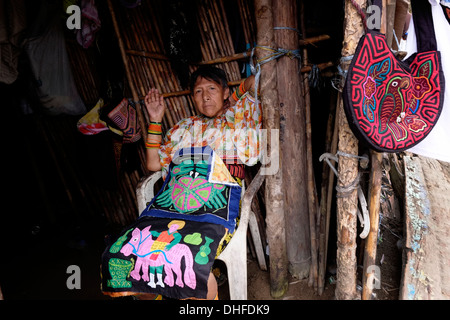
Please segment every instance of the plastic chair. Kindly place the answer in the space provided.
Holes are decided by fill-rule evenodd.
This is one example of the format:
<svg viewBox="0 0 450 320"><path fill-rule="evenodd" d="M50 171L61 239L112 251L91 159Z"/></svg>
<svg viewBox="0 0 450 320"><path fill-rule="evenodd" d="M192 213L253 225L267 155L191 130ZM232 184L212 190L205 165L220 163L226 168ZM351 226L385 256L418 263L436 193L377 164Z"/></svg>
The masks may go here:
<svg viewBox="0 0 450 320"><path fill-rule="evenodd" d="M267 270L262 243L255 214L251 210L251 206L252 200L264 180L259 170L247 189L243 185L242 189L240 221L233 237L224 250L217 258L226 264L230 295L230 300L247 300L247 227L249 227L252 236L259 265L262 270ZM154 185L162 176L161 170L141 179L136 188L138 207L139 212L142 213L146 206L155 197Z"/></svg>

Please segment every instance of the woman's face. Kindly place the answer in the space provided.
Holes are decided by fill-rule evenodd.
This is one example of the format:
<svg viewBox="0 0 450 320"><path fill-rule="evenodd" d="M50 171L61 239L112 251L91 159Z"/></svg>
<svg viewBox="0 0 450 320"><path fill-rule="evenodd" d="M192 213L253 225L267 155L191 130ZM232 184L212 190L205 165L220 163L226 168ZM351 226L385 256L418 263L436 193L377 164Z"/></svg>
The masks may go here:
<svg viewBox="0 0 450 320"><path fill-rule="evenodd" d="M194 101L199 111L204 115L211 118L220 115L224 112L224 101L228 99L229 93L229 88L224 89L222 86L215 82L201 77L199 77L196 82L194 87L193 94Z"/></svg>

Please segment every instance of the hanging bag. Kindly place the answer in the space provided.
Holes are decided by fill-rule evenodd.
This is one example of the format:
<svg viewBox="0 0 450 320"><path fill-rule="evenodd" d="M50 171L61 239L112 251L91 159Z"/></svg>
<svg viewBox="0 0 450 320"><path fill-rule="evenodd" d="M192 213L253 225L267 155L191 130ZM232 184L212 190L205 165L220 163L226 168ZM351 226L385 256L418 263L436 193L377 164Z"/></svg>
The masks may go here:
<svg viewBox="0 0 450 320"><path fill-rule="evenodd" d="M119 104L111 111L108 113L108 117L123 133L123 143L133 143L137 141L141 138L142 134L140 125L137 117L137 113L134 101L131 99L123 98Z"/></svg>
<svg viewBox="0 0 450 320"><path fill-rule="evenodd" d="M404 61L398 60L387 44L385 35L376 30L369 30L360 40L349 68L343 93L344 107L349 125L356 137L373 149L379 152L399 152L414 146L427 136L437 122L442 109L444 90L444 77L437 48L430 4L425 0L411 0L418 49L417 52Z"/></svg>

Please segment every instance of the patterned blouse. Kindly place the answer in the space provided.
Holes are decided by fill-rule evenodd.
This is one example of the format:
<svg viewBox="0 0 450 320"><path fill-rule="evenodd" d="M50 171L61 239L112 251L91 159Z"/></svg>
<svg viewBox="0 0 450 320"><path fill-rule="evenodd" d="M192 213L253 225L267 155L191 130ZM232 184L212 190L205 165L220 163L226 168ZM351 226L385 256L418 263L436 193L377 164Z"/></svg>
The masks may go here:
<svg viewBox="0 0 450 320"><path fill-rule="evenodd" d="M163 179L167 176L169 166L176 151L182 148L191 147L203 147L208 145L221 157L223 161L229 168L237 164L242 166L245 165L251 166L256 164L259 158L262 120L261 104L256 105L252 96L246 93L241 98L234 106L230 107L222 114L213 118L209 118L203 115L196 115L183 119L168 131L163 141L159 151L160 161L162 167Z"/></svg>

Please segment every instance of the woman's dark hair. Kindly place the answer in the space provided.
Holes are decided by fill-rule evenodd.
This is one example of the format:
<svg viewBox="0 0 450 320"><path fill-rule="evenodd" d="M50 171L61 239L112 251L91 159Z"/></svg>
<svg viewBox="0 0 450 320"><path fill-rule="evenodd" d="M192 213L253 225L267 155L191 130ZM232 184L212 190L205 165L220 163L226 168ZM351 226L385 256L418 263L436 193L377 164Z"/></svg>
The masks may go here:
<svg viewBox="0 0 450 320"><path fill-rule="evenodd" d="M224 89L228 87L228 83L227 78L225 71L219 68L210 66L200 66L191 76L190 85L190 89L192 93L193 90L196 82L199 77L212 81L213 81L222 86Z"/></svg>

